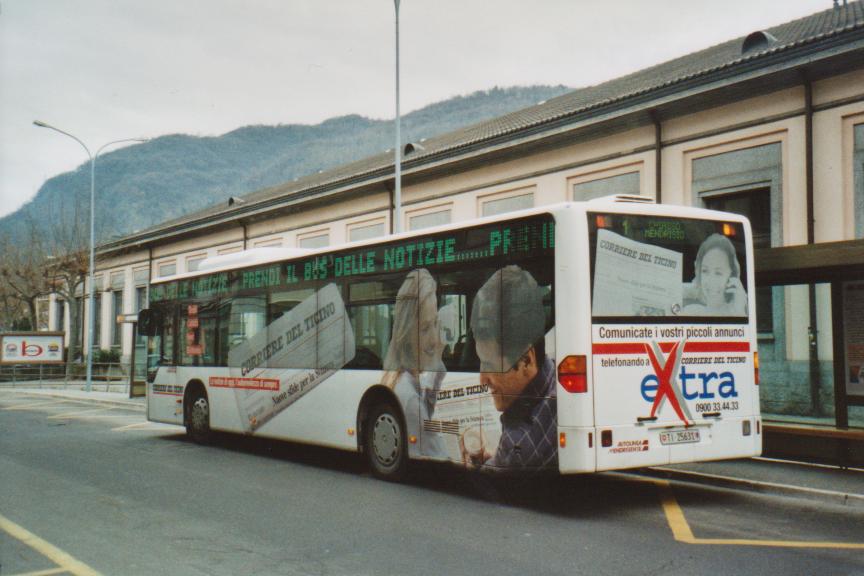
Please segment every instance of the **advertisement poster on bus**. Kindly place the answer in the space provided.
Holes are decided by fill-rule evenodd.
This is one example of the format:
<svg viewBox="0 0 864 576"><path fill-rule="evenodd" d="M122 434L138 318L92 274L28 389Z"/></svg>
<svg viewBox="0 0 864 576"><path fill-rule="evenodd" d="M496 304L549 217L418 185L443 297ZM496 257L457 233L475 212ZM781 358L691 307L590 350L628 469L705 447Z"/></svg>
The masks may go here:
<svg viewBox="0 0 864 576"><path fill-rule="evenodd" d="M517 265L511 265L477 274L477 286L466 314L479 366L479 374L448 373L443 357L446 340L441 337L437 279L424 267L406 274L396 297L392 335L385 358L383 383L394 391L402 406L409 437L419 439L408 447L411 456L457 461L476 468L540 468L557 465L556 380L553 360L554 345L546 345L546 317L543 300L549 289L539 285L531 272Z"/></svg>
<svg viewBox="0 0 864 576"><path fill-rule="evenodd" d="M592 345L596 425L620 427L614 442L603 453L604 467L615 468L614 457L628 458L634 464L650 464L654 446L710 444L711 422L749 416L753 409L754 371L744 261L744 230L742 224L704 221L676 221L660 218L601 215L595 218L596 236L593 256Z"/></svg>
<svg viewBox="0 0 864 576"><path fill-rule="evenodd" d="M29 333L16 333L0 334L0 364L56 364L63 363L64 334L60 332L56 333L44 332Z"/></svg>
<svg viewBox="0 0 864 576"><path fill-rule="evenodd" d="M355 350L354 334L347 316L343 300L336 285L331 283L311 295L249 339L229 350L228 363L231 368L229 378L211 378L210 386L234 388L242 423L246 432L254 432L312 390L354 358Z"/></svg>
<svg viewBox="0 0 864 576"><path fill-rule="evenodd" d="M375 389L372 407L378 409L388 397L404 421L407 452L414 458L455 461L469 467L495 469L556 467L558 453L554 327L554 221L548 213L512 221L312 255L294 260L156 283L151 294L151 305L174 322L161 322L159 336L153 339L154 376L152 404L167 407L155 420L175 422L184 416L167 390L176 396L192 377L206 372L210 428L260 435L318 441L315 435L327 417L339 425L326 429L328 443L341 446L371 442L366 421L358 424L356 407L345 414L345 406L360 406L367 391ZM185 338L175 339L174 326Z"/></svg>

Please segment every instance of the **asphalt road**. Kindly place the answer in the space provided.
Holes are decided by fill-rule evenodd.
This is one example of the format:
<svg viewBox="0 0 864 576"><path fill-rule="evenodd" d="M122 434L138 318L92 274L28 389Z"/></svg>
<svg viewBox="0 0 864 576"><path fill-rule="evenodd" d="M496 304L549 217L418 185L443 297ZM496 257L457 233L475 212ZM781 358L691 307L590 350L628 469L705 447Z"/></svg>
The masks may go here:
<svg viewBox="0 0 864 576"><path fill-rule="evenodd" d="M0 574L204 575L268 574L279 575L398 575L683 574L864 574L864 510L826 503L674 483L670 485L618 474L489 483L447 467L419 466L406 484L394 485L371 479L357 455L257 439L226 437L205 448L188 442L179 428L146 423L142 412L0 392Z"/></svg>

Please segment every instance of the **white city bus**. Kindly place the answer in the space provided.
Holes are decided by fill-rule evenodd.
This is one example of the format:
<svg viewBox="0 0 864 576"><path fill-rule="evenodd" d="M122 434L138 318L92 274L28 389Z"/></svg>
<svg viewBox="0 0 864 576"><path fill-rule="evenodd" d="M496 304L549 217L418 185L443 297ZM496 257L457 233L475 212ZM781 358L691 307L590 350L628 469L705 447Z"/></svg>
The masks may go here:
<svg viewBox="0 0 864 576"><path fill-rule="evenodd" d="M742 216L687 207L656 205L646 198L621 196L580 203L567 203L319 250L256 249L206 260L198 271L155 280L150 287L150 309L140 314L140 330L148 336L147 414L152 421L184 425L192 439L205 442L213 431L240 433L364 452L376 476L398 480L411 459L438 460L485 470L553 470L578 473L759 455L761 448L751 229Z"/></svg>

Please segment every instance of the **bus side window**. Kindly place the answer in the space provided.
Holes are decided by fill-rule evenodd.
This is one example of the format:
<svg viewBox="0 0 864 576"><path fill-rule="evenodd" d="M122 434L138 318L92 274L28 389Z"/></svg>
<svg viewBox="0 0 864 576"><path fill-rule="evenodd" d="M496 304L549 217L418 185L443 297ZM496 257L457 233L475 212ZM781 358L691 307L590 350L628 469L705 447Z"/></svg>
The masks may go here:
<svg viewBox="0 0 864 576"><path fill-rule="evenodd" d="M295 318L292 312L298 305L316 294L316 290L312 286L306 285L309 287L269 292L267 304L267 319L268 341L275 341L282 335L293 332L294 328L301 322L301 318ZM285 351L273 357L266 365L271 368L293 368L300 369L316 367L316 358L304 353L291 353L287 350L293 348L296 344L289 344Z"/></svg>
<svg viewBox="0 0 864 576"><path fill-rule="evenodd" d="M185 305L180 308L179 333L182 337L179 343L181 363L187 366L211 366L216 365L217 353L217 326L216 303L211 302L200 305Z"/></svg>
<svg viewBox="0 0 864 576"><path fill-rule="evenodd" d="M345 287L348 298L348 316L352 326L355 342L355 358L345 367L353 369L370 369L381 370L388 351L392 335L395 298L400 286L400 277L392 277L369 282L356 282Z"/></svg>
<svg viewBox="0 0 864 576"><path fill-rule="evenodd" d="M221 344L221 352L225 353L225 360L229 357L232 349L240 345L266 328L266 294L256 296L246 296L227 299L222 301L223 306L229 306L229 311L227 315L227 330L220 325L220 331L224 338Z"/></svg>
<svg viewBox="0 0 864 576"><path fill-rule="evenodd" d="M160 331L158 357L157 361L159 365L172 366L176 364L175 355L175 330L176 308L172 307L166 311L163 320Z"/></svg>
<svg viewBox="0 0 864 576"><path fill-rule="evenodd" d="M480 367L470 323L471 311L476 292L486 279L492 276L496 268L489 267L442 274L436 278L438 285L438 319L441 342L443 347L442 361L449 372L477 372Z"/></svg>

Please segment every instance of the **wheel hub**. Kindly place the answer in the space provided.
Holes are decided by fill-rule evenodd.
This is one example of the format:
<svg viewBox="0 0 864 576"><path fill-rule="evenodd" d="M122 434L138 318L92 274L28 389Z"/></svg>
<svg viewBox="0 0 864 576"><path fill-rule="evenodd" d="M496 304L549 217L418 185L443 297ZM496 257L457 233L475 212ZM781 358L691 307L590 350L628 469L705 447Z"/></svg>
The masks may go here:
<svg viewBox="0 0 864 576"><path fill-rule="evenodd" d="M391 414L381 414L376 420L373 431L373 446L376 457L380 462L386 465L390 465L395 462L399 451L400 433L398 423Z"/></svg>

